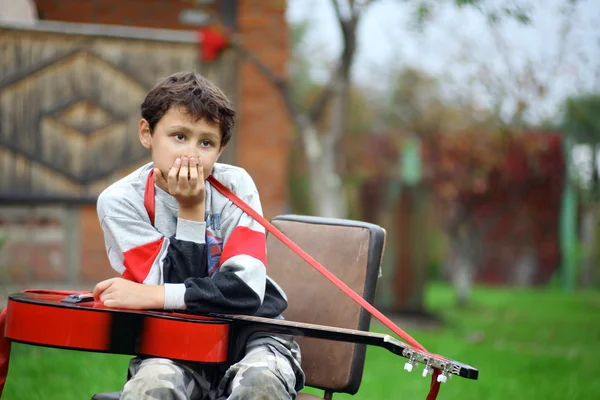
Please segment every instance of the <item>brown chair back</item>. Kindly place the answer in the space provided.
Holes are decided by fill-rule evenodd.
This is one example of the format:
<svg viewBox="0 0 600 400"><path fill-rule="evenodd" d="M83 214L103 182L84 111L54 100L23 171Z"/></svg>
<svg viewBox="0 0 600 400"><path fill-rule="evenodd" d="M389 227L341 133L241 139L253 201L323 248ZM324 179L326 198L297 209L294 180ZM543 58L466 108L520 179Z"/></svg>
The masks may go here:
<svg viewBox="0 0 600 400"><path fill-rule="evenodd" d="M294 242L357 293L372 304L374 299L377 280L384 248L386 233L384 229L376 225L357 221L306 216L283 215L273 218L272 223ZM274 236L267 235L267 274L276 281L287 294L289 306L283 314L286 320L368 331L371 315ZM296 337L302 352L302 364L306 377L306 385L328 391L354 394L358 391L362 377L366 350L366 345L303 337Z"/></svg>

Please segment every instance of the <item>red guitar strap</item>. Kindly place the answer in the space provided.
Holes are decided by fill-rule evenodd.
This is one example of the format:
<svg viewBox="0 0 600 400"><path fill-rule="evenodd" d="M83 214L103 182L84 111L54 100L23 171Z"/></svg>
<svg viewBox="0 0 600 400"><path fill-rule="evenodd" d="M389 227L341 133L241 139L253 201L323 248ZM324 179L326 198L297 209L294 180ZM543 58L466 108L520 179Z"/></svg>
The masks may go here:
<svg viewBox="0 0 600 400"><path fill-rule="evenodd" d="M268 221L237 196L223 184L216 180L212 175L207 178L208 182L246 213L263 226L268 231L280 240L287 246L348 296L364 308L381 322L413 347L426 352L425 348L364 299L318 262L304 251ZM439 391L440 384L437 380L437 376L442 372L436 369L433 375L427 400L435 400Z"/></svg>
<svg viewBox="0 0 600 400"><path fill-rule="evenodd" d="M345 293L349 297L360 305L381 322L399 336L407 343L416 348L423 351L428 351L408 334L401 329L388 318L349 287L336 276L330 272L317 261L309 255L251 207L220 182L211 175L207 179L215 188L256 221L298 255L331 282ZM431 384L426 400L432 400L436 399L440 388L440 384L437 380L437 376L442 372L436 369L432 375Z"/></svg>
<svg viewBox="0 0 600 400"><path fill-rule="evenodd" d="M144 195L144 205L147 212L152 225L154 226L155 218L155 198L154 175L154 168L150 172L146 183Z"/></svg>
<svg viewBox="0 0 600 400"><path fill-rule="evenodd" d="M211 175L207 179L210 184L242 210L260 224L268 231L280 240L303 259L351 298L404 340L412 346L422 351L426 352L425 348L359 295L299 247L268 221L253 209L230 190ZM151 170L148 177L145 189L145 193L144 204L152 222L155 216L154 181L153 170ZM437 369L434 369L429 393L426 400L435 400L439 391L440 384L437 380L437 376L442 372Z"/></svg>

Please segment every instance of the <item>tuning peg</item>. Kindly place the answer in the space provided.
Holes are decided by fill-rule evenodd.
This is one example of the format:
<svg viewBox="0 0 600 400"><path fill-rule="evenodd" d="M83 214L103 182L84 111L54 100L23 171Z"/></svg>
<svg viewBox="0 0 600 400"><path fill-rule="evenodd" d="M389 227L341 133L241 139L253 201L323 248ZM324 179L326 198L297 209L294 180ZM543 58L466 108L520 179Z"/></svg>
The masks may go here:
<svg viewBox="0 0 600 400"><path fill-rule="evenodd" d="M404 366L404 370L411 372L414 368L416 365L416 360L415 360L413 355L412 354L408 362L406 362Z"/></svg>
<svg viewBox="0 0 600 400"><path fill-rule="evenodd" d="M448 379L452 378L452 375L449 370L450 369L450 365L448 364L444 364L443 367L442 371L437 377L437 381L441 383L445 383L449 380Z"/></svg>
<svg viewBox="0 0 600 400"><path fill-rule="evenodd" d="M431 366L431 360L429 359L426 360L426 365L421 376L426 377L429 375L433 374L433 369Z"/></svg>
<svg viewBox="0 0 600 400"><path fill-rule="evenodd" d="M429 367L431 366L426 366L423 371L422 375L423 377L427 377L429 375L433 374L433 368Z"/></svg>

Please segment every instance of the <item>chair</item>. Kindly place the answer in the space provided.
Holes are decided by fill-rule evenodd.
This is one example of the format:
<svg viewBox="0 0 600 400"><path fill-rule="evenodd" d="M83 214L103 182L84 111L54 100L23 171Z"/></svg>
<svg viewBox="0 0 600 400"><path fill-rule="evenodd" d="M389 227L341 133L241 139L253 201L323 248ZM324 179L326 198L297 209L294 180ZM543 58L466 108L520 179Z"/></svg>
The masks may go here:
<svg viewBox="0 0 600 400"><path fill-rule="evenodd" d="M377 225L356 221L308 216L284 215L273 218L272 224L371 304L374 300L376 285L385 243L386 231ZM371 315L273 236L267 235L267 272L286 292L289 305L284 314L285 320L368 331ZM302 366L305 373L307 386L324 390L323 398L301 393L297 400L331 399L335 392L354 394L358 391L362 379L366 350L365 345L304 337L295 337L302 349ZM118 400L118 393L95 394L93 400Z"/></svg>

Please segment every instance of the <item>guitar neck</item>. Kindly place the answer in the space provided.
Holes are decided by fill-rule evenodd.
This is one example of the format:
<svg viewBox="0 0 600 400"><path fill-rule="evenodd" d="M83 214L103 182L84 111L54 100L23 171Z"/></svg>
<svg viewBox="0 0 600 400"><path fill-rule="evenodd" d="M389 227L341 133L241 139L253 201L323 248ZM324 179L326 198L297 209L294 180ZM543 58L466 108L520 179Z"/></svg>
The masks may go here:
<svg viewBox="0 0 600 400"><path fill-rule="evenodd" d="M258 333L270 333L297 336L303 336L336 341L355 343L382 347L397 355L408 359L413 366L417 363L423 364L431 372L431 368L437 368L445 374L452 374L471 379L478 379L478 370L465 364L419 350L388 335L349 329L289 321L238 315L214 315L212 316L233 320L231 338L235 341L234 356L240 358L245 350L245 346L251 335Z"/></svg>
<svg viewBox="0 0 600 400"><path fill-rule="evenodd" d="M249 337L257 333L267 333L309 337L337 341L379 346L385 348L395 354L406 357L406 351L411 351L411 347L387 335L356 330L304 323L248 316L228 315L213 315L217 317L229 318L235 321L233 325L235 331L232 336L239 344L237 348L243 347L239 350L241 351Z"/></svg>

